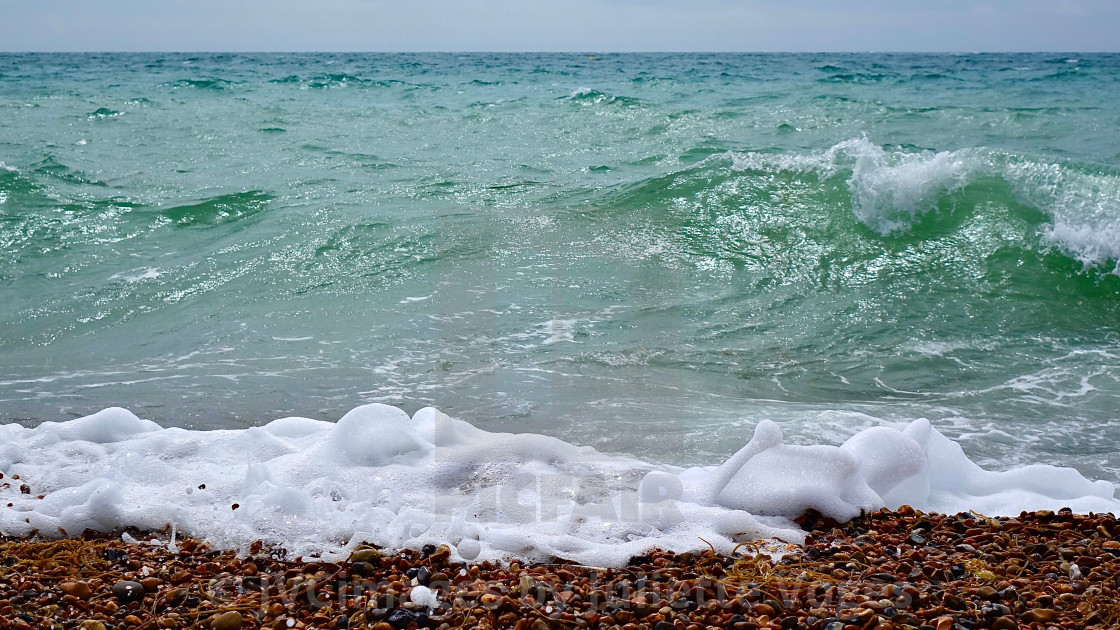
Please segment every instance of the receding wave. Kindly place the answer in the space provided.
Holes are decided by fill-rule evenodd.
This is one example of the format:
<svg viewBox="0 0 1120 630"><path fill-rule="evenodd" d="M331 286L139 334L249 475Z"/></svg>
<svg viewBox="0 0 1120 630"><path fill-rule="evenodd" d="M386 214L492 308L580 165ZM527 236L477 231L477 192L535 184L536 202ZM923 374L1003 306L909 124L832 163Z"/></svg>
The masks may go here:
<svg viewBox="0 0 1120 630"><path fill-rule="evenodd" d="M207 78L205 79L182 79L165 84L171 87L178 88L191 88L218 91L227 89L236 84L232 81L218 78Z"/></svg>
<svg viewBox="0 0 1120 630"><path fill-rule="evenodd" d="M244 192L220 195L195 204L176 206L159 210L160 215L169 220L173 225L185 227L198 227L211 226L229 223L254 215L264 210L272 198L269 194L259 191Z"/></svg>
<svg viewBox="0 0 1120 630"><path fill-rule="evenodd" d="M88 114L87 118L92 120L118 117L122 115L122 112L116 111L108 108L102 107Z"/></svg>
<svg viewBox="0 0 1120 630"><path fill-rule="evenodd" d="M90 178L79 171L73 169L57 160L53 155L48 155L46 158L32 165L29 170L33 173L47 176L70 183L82 185L98 186L100 187L107 186L104 182Z"/></svg>
<svg viewBox="0 0 1120 630"><path fill-rule="evenodd" d="M630 97L615 95L610 93L583 87L581 87L565 97L558 99L576 103L600 104L613 105L636 106L641 104L641 99Z"/></svg>

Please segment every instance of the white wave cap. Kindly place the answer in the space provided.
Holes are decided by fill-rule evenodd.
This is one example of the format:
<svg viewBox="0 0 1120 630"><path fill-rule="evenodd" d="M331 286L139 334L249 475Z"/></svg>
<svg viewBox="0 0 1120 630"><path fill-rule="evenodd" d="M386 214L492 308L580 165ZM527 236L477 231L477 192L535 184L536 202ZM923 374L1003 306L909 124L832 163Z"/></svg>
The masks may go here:
<svg viewBox="0 0 1120 630"><path fill-rule="evenodd" d="M935 152L888 151L864 136L843 141L825 150L796 154L730 153L733 169L741 171L785 171L814 174L825 180L849 171L847 182L854 218L883 237L908 231L923 215L937 211L942 199L981 177L997 177L1006 182L1019 202L1043 212L1050 221L1039 230L1043 246L1053 247L1087 267L1098 267L1120 275L1120 176L1114 172L1087 172L1061 161L1042 161L990 149L974 148Z"/></svg>
<svg viewBox="0 0 1120 630"><path fill-rule="evenodd" d="M256 539L282 546L293 555L339 558L362 541L398 548L448 542L462 560L565 559L596 566L617 565L654 547L683 551L712 546L729 553L739 541L774 537L798 543L804 535L791 520L810 508L844 521L864 511L907 504L923 510L954 513L971 509L990 515L1014 515L1023 510L1056 509L1120 513L1112 483L1088 480L1072 469L1037 464L1004 472L985 471L968 459L957 445L920 418L901 430L882 426L864 430L841 445L785 445L779 425L764 420L750 442L719 467L678 468L607 455L542 435L490 433L426 407L410 417L395 407L375 404L355 408L336 423L289 417L244 430L195 431L160 427L117 407L63 423L48 422L31 429L14 424L0 426L0 469L8 486L0 488L0 533L10 536L77 534L88 528L106 532L130 526L153 531L171 525L218 546L246 550Z"/></svg>

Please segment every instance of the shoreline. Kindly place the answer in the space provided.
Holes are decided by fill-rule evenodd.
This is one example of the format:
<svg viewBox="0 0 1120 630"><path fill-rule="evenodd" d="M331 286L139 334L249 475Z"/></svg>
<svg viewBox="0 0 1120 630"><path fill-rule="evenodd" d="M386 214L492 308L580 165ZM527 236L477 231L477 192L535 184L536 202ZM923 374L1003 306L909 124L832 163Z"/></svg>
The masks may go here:
<svg viewBox="0 0 1120 630"><path fill-rule="evenodd" d="M205 542L189 538L173 544L128 543L103 535L48 541L0 538L0 615L15 628L82 628L92 630L131 628L206 628L214 630L249 628L513 628L517 629L586 628L677 630L782 628L954 630L958 628L1120 628L1120 522L1112 515L1035 512L1012 518L924 514L904 506L895 512L879 511L840 525L810 516L801 520L808 533L804 546L781 545L785 555L775 562L755 544L742 544L736 554L650 552L616 568L595 568L568 563L495 565L451 562L446 546L396 552L360 546L346 562L292 560L256 544L249 557L209 549Z"/></svg>

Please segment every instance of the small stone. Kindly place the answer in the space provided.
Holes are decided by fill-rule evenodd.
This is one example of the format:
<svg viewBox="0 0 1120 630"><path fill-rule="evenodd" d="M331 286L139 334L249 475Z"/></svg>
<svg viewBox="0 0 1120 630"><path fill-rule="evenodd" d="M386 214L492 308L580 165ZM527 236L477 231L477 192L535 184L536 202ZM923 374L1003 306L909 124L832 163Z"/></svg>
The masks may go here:
<svg viewBox="0 0 1120 630"><path fill-rule="evenodd" d="M114 584L112 588L113 595L120 601L126 604L135 601L142 601L145 591L144 587L139 582L123 580Z"/></svg>
<svg viewBox="0 0 1120 630"><path fill-rule="evenodd" d="M920 533L915 532L910 534L909 541L914 545L922 545L926 544L926 539Z"/></svg>
<svg viewBox="0 0 1120 630"><path fill-rule="evenodd" d="M366 563L370 563L378 560L382 557L382 553L379 550L371 548L365 548L354 551L351 557L351 562L355 563L359 562Z"/></svg>
<svg viewBox="0 0 1120 630"><path fill-rule="evenodd" d="M936 618L935 623L936 621L935 630L952 630L954 622L952 617L946 616Z"/></svg>
<svg viewBox="0 0 1120 630"><path fill-rule="evenodd" d="M665 621L658 621L654 626L654 630L676 630L674 625Z"/></svg>
<svg viewBox="0 0 1120 630"><path fill-rule="evenodd" d="M991 586L982 586L976 593L979 598L989 601L999 601L999 594L997 590Z"/></svg>
<svg viewBox="0 0 1120 630"><path fill-rule="evenodd" d="M171 606L177 606L183 603L188 594L187 588L177 588L168 592L165 598L166 602Z"/></svg>
<svg viewBox="0 0 1120 630"><path fill-rule="evenodd" d="M884 582L890 583L897 582L897 578L893 575L889 573L882 572L880 573L874 573L867 576L867 579L871 581Z"/></svg>
<svg viewBox="0 0 1120 630"><path fill-rule="evenodd" d="M407 628L411 623L415 623L419 627L427 627L429 620L427 613L422 611L414 611L402 608L399 608L392 611L384 621L394 628L401 629Z"/></svg>
<svg viewBox="0 0 1120 630"><path fill-rule="evenodd" d="M81 581L76 582L65 582L60 584L59 587L63 592L83 600L88 600L92 595L92 591L87 582Z"/></svg>
<svg viewBox="0 0 1120 630"><path fill-rule="evenodd" d="M153 577L150 577L140 580L140 583L146 592L152 593L157 592L159 587L163 582L159 578Z"/></svg>
<svg viewBox="0 0 1120 630"><path fill-rule="evenodd" d="M91 620L87 620L82 622L79 626L80 630L106 630L105 626L101 621Z"/></svg>
<svg viewBox="0 0 1120 630"><path fill-rule="evenodd" d="M1049 623L1057 619L1057 615L1056 611L1045 608L1035 608L1037 609L1028 610L1020 616L1021 620L1027 623L1032 623L1036 622L1041 623Z"/></svg>
<svg viewBox="0 0 1120 630"><path fill-rule="evenodd" d="M1011 617L1003 616L996 619L991 626L992 630L1018 630L1018 624Z"/></svg>
<svg viewBox="0 0 1120 630"><path fill-rule="evenodd" d="M375 569L373 565L367 562L353 562L351 565L351 571L356 574L366 576L374 574Z"/></svg>
<svg viewBox="0 0 1120 630"><path fill-rule="evenodd" d="M240 630L243 621L240 613L235 611L229 611L215 616L211 621L210 626L211 630Z"/></svg>
<svg viewBox="0 0 1120 630"><path fill-rule="evenodd" d="M950 609L959 611L966 609L966 603L964 599L953 595L946 595L943 600L944 606Z"/></svg>

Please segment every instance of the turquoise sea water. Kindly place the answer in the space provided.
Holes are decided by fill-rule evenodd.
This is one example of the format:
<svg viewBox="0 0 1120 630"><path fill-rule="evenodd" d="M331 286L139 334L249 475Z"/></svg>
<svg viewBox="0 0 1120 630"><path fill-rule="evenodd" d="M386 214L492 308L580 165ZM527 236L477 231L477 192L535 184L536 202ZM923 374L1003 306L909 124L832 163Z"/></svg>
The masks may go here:
<svg viewBox="0 0 1120 630"><path fill-rule="evenodd" d="M760 419L776 419L795 443L838 442L862 427L926 417L985 465L1055 462L1116 482L1120 468L1120 55L332 55L0 55L0 419L28 424L78 417L115 404L167 426L245 427L290 414L332 420L364 401L388 402L410 411L429 404L489 430L530 431L669 463L716 463L743 445Z"/></svg>

